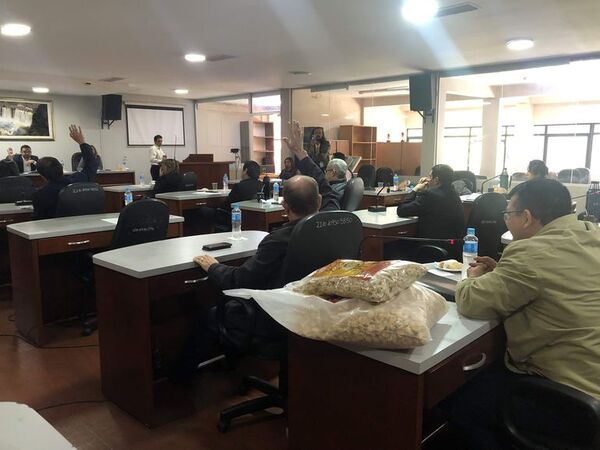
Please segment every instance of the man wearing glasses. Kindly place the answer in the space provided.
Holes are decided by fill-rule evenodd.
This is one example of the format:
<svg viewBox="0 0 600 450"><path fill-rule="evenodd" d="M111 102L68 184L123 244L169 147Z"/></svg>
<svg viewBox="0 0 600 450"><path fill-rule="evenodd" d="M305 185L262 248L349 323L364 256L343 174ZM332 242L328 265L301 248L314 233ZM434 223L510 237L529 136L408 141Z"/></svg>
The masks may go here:
<svg viewBox="0 0 600 450"><path fill-rule="evenodd" d="M514 241L508 245L498 263L487 257L478 257L468 270L468 277L457 286L456 299L458 311L469 318L480 319L502 319L508 340L505 364L481 373L450 399L450 421L468 443L469 448L490 449L510 448L496 415L499 402L514 382L522 377L539 376L576 388L600 400L600 283L598 277L600 265L600 233L594 224L578 221L572 212L570 195L567 189L557 181L546 179L537 179L520 184L512 190L504 219ZM527 420L535 421L537 414L524 415Z"/></svg>

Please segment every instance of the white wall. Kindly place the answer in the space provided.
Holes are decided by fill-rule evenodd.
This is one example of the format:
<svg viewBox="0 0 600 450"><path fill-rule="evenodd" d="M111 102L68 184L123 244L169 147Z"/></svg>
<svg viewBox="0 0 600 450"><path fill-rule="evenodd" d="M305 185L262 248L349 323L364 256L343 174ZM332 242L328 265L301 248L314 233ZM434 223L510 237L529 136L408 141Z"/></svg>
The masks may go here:
<svg viewBox="0 0 600 450"><path fill-rule="evenodd" d="M125 112L123 107L122 121L115 121L110 129L101 129L101 96L79 96L45 95L18 92L0 91L0 96L10 98L33 98L53 101L54 129L55 141L0 141L0 156L4 157L7 148L12 147L16 153L25 142L30 145L34 154L40 157L51 156L64 161L66 170L71 168L71 155L78 150L78 146L68 137L68 125L73 123L81 126L88 143L95 145L103 160L104 168L116 169L126 155L128 168L136 171L136 176L142 173L150 180L148 156L148 147L127 147ZM177 160L183 160L188 154L196 152L196 141L193 102L189 100L155 97L126 95L122 97L124 102L161 105L184 106L184 113L186 145L177 147ZM165 147L164 149L169 157L173 157L173 147ZM159 129L156 134L162 134Z"/></svg>

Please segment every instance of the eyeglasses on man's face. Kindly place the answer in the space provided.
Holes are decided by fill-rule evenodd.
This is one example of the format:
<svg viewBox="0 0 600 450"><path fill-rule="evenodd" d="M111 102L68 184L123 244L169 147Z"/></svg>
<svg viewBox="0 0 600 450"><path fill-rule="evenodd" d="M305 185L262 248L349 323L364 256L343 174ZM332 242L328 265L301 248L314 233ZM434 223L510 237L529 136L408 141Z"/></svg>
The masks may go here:
<svg viewBox="0 0 600 450"><path fill-rule="evenodd" d="M506 221L509 219L511 214L514 214L521 213L525 210L516 210L508 211L510 210L506 210L502 212L504 221Z"/></svg>

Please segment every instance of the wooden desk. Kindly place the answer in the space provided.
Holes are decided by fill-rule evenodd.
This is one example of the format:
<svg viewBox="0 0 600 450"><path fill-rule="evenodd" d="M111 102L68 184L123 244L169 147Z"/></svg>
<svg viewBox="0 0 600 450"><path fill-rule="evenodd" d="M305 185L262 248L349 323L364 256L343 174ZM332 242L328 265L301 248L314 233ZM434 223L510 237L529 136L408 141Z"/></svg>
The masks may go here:
<svg viewBox="0 0 600 450"><path fill-rule="evenodd" d="M12 285L17 331L37 345L44 345L50 339L45 325L60 319L77 316L82 310L84 286L76 276L74 267L82 263L77 253L83 250L92 251L109 247L119 214L114 213L43 220L8 225L10 259L12 278ZM168 232L169 237L181 237L183 217L171 216Z"/></svg>
<svg viewBox="0 0 600 450"><path fill-rule="evenodd" d="M108 186L103 188L105 193L105 212L108 213L114 212L116 213L121 211L124 207L124 194L127 189L131 189L134 202L135 201L145 198L153 192L153 185L120 185L116 186Z"/></svg>
<svg viewBox="0 0 600 450"><path fill-rule="evenodd" d="M359 217L363 225L363 231L364 239L362 247L362 258L365 260L384 260L384 244L392 242L394 237L414 237L417 233L418 217L401 218L397 216L397 207L387 207L386 213L375 213L364 210L355 211L354 214Z"/></svg>
<svg viewBox="0 0 600 450"><path fill-rule="evenodd" d="M186 218L183 229L183 235L187 236L199 234L206 234L212 232L212 224L204 223L200 223L197 218L192 217L192 211L202 206L214 207L215 208L220 206L225 198L228 196L229 190L220 190L216 192L194 191L183 191L159 194L154 197L165 202L169 208L170 213L174 215L182 216Z"/></svg>
<svg viewBox="0 0 600 450"><path fill-rule="evenodd" d="M195 313L212 306L221 293L211 284L203 281L206 274L193 263L193 257L202 253L202 245L229 240L230 233L214 234L188 237L139 245L94 255L99 326L102 390L107 398L148 426L153 427L193 413L192 396L166 380L166 371L179 353L190 332ZM219 261L234 265L253 255L266 233L255 231L242 231L245 240L232 241L232 248L211 252Z"/></svg>
<svg viewBox="0 0 600 450"><path fill-rule="evenodd" d="M8 203L4 204L0 204L0 285L4 285L10 283L10 263L8 241L7 226L11 224L30 221L33 213L33 209L31 206L21 207L16 206L12 203Z"/></svg>
<svg viewBox="0 0 600 450"><path fill-rule="evenodd" d="M368 190L364 191L363 197L360 204L359 209L366 209L370 206L375 206L378 200L379 204L387 207L390 206L396 206L404 201L409 194L409 192L403 191L390 191L389 193L385 190L380 194L377 200L377 194L381 188L377 188L376 190Z"/></svg>
<svg viewBox="0 0 600 450"><path fill-rule="evenodd" d="M289 387L288 408L289 450L328 450L334 448L349 450L375 449L380 450L403 450L420 449L422 439L430 430L424 429L424 418L433 407L464 384L480 370L503 358L505 339L503 327L496 321L479 321L466 319L458 314L454 303L449 303L449 312L432 329L432 342L412 350L396 351L346 348L293 335L289 338Z"/></svg>
<svg viewBox="0 0 600 450"><path fill-rule="evenodd" d="M95 182L102 186L126 184L135 184L135 172L130 170L120 171L97 171ZM46 181L36 172L25 174L20 175L30 178L35 187L40 187L46 184ZM72 171L64 171L64 175L72 174Z"/></svg>
<svg viewBox="0 0 600 450"><path fill-rule="evenodd" d="M269 232L275 226L288 222L288 217L283 207L279 204L275 204L271 202L259 202L254 200L240 202L240 207L242 214L242 228L248 230L257 230Z"/></svg>

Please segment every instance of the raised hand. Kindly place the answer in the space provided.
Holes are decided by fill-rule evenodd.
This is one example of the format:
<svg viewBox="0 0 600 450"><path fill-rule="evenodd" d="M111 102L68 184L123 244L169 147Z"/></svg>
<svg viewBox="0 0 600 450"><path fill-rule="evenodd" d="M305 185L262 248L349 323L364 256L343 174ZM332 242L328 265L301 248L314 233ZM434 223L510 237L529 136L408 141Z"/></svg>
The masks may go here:
<svg viewBox="0 0 600 450"><path fill-rule="evenodd" d="M307 152L303 148L303 132L299 122L294 120L290 125L290 130L291 132L290 137L284 137L283 140L289 148L294 154L300 160L308 156Z"/></svg>
<svg viewBox="0 0 600 450"><path fill-rule="evenodd" d="M81 144L85 143L85 139L82 132L81 127L72 124L72 125L69 126L69 136L76 142L81 145Z"/></svg>

